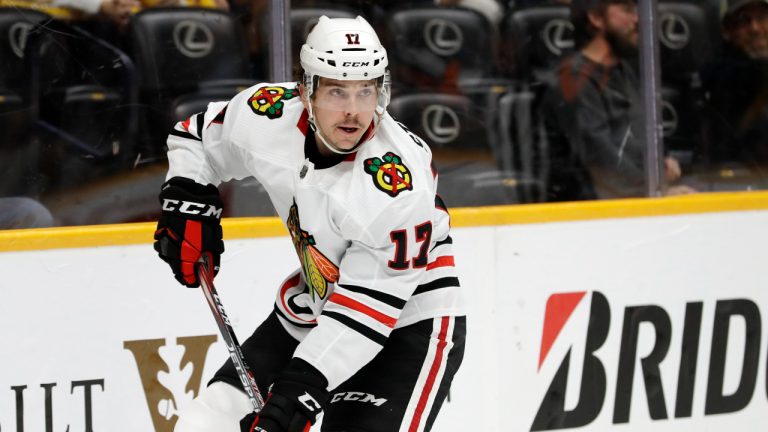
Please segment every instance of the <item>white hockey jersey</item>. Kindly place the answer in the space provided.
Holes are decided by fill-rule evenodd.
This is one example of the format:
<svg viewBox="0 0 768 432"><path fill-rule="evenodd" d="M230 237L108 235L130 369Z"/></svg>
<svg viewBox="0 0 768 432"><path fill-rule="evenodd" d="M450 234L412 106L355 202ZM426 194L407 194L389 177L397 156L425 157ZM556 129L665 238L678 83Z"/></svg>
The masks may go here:
<svg viewBox="0 0 768 432"><path fill-rule="evenodd" d="M312 133L295 83L260 84L243 91L228 102L209 103L208 110L176 125L168 138L170 170L167 177L182 176L206 185L253 176L265 187L278 214L289 230L302 267L279 287L275 309L286 329L301 342L294 354L319 369L329 381L329 389L335 388L375 357L393 329L435 317L464 315L460 286L454 264L448 212L436 194L437 176L431 164L431 151L423 141L386 113L375 135L344 160L328 168L316 168L305 154L306 133Z"/></svg>

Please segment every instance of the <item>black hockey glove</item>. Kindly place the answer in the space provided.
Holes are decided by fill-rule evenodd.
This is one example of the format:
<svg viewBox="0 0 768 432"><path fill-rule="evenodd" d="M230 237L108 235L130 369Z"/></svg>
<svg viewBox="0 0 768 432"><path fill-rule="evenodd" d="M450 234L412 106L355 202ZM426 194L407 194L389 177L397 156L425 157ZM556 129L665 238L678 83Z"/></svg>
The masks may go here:
<svg viewBox="0 0 768 432"><path fill-rule="evenodd" d="M260 413L251 413L241 420L241 432L301 432L308 431L326 405L329 398L329 393L326 389L328 383L325 377L315 368L305 361L299 358L293 358L286 369L282 372L271 388L264 406Z"/></svg>
<svg viewBox="0 0 768 432"><path fill-rule="evenodd" d="M184 177L174 177L163 184L159 199L163 210L154 235L154 248L162 259L170 265L176 279L182 284L188 287L198 287L199 283L195 270L195 264L204 252L210 254L214 275L219 271L220 255L224 250L220 221L223 205L217 188L211 184L204 186Z"/></svg>

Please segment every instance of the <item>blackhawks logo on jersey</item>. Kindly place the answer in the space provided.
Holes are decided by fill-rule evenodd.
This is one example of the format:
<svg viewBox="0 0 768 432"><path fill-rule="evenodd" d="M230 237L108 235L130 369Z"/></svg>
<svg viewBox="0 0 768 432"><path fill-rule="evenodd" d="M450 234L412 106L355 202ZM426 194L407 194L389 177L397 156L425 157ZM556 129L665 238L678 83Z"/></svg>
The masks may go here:
<svg viewBox="0 0 768 432"><path fill-rule="evenodd" d="M289 100L299 95L298 90L275 86L261 87L247 100L250 107L255 114L267 116L270 120L278 118L283 114L284 100Z"/></svg>
<svg viewBox="0 0 768 432"><path fill-rule="evenodd" d="M400 157L392 152L388 152L381 158L372 158L364 160L365 172L372 176L373 182L377 188L393 197L397 196L401 191L413 189L411 174L409 170L403 163Z"/></svg>
<svg viewBox="0 0 768 432"><path fill-rule="evenodd" d="M315 240L313 236L306 231L301 229L297 206L295 200L289 211L289 215L287 223L292 240L301 263L306 282L309 285L311 298L314 300L316 292L320 299L324 299L328 291L328 283L335 283L339 278L339 273L338 268L315 247Z"/></svg>

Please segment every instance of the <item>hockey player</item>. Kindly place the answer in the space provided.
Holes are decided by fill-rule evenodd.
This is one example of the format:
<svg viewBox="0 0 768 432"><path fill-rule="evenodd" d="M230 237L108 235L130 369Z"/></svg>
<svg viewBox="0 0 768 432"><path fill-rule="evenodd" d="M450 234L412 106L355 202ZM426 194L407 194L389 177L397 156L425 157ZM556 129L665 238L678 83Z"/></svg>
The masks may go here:
<svg viewBox="0 0 768 432"><path fill-rule="evenodd" d="M432 166L429 146L386 113L390 92L387 55L372 27L363 19L330 19L322 16L300 51L303 78L300 83L258 84L226 102L211 103L206 111L176 125L168 139L170 169L160 195L163 210L155 236L155 249L171 267L177 280L190 288L200 285L193 268L203 253L210 255L216 272L223 247L220 218L223 205L216 187L219 182L253 176L267 189L275 209L288 228L301 266L280 285L274 310L243 344L243 353L262 392L269 391L263 411L254 414L231 361L227 361L199 396L180 412L176 432L233 431L295 432L308 430L323 411L322 431L429 431L463 357L466 324L453 254L447 209L436 193L437 175Z"/></svg>

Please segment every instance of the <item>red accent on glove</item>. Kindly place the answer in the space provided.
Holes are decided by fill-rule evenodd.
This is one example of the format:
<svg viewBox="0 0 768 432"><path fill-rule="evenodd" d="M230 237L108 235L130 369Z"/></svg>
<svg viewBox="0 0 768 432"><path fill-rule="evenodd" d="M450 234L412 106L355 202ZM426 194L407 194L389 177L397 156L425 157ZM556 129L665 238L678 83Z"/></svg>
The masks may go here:
<svg viewBox="0 0 768 432"><path fill-rule="evenodd" d="M202 226L200 221L186 220L184 238L181 249L181 269L185 279L188 283L193 284L197 281L197 277L195 273L195 265L201 256L202 242Z"/></svg>
<svg viewBox="0 0 768 432"><path fill-rule="evenodd" d="M250 427L250 428L249 432L254 432L255 428L257 425L259 421L259 416L257 415L254 420Z"/></svg>

